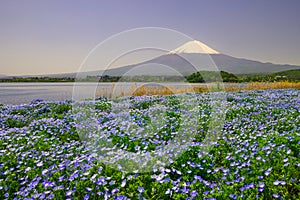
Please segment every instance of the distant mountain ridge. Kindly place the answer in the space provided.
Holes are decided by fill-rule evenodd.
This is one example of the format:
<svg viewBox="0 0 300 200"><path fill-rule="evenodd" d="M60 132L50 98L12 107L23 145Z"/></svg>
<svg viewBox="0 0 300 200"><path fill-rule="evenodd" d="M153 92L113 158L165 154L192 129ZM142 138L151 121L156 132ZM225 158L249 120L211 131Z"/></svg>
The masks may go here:
<svg viewBox="0 0 300 200"><path fill-rule="evenodd" d="M300 66L285 64L287 65L269 63L265 63L257 61L241 58L237 58L227 55L221 53L209 47L205 44L199 41L194 40L186 43L175 49L166 54L138 64L131 65L110 69L104 71L100 71L102 70L91 72L94 74L96 73L104 75L117 76L121 76L129 72L138 67L144 68L144 72L141 68L139 75L157 72L158 73L161 72L164 76L164 72L161 66L169 66L175 71L185 76L196 72L197 71L216 71L214 70L225 71L236 75L243 74L269 74L277 72L295 69L300 69ZM192 64L198 65L196 69ZM170 73L170 71L166 71L165 73ZM151 69L148 67L152 67Z"/></svg>
<svg viewBox="0 0 300 200"><path fill-rule="evenodd" d="M286 64L286 65L261 62L242 58L237 58L223 54L209 47L203 43L197 40L188 42L169 52L163 55L138 64L129 65L105 70L90 71L86 72L58 74L42 75L41 76L60 78L73 78L77 77L84 78L88 76L107 75L111 76L136 75L176 75L180 74L186 76L199 71L225 71L236 75L247 74L269 74L287 70L300 69L300 66ZM196 68L191 64L196 64ZM168 67L173 70L167 69Z"/></svg>
<svg viewBox="0 0 300 200"><path fill-rule="evenodd" d="M268 63L264 63L247 59L237 58L223 54L209 54L212 60L220 71L224 71L238 75L239 74L261 74L259 73L268 74L287 70L296 69L300 69L300 66L290 65L284 65ZM175 70L180 73L184 75L189 75L197 70L187 61L181 57L177 54L167 54L139 64L126 66L107 70L104 73L104 75L118 76L122 75L132 69L139 66L152 63L161 65L170 66ZM204 54L200 54L191 53L183 56L189 58L189 60L194 60L196 63L199 57L208 57ZM198 70L204 70L211 71L213 67L209 66L203 66ZM102 73L100 71L93 73ZM145 73L148 71L145 69Z"/></svg>

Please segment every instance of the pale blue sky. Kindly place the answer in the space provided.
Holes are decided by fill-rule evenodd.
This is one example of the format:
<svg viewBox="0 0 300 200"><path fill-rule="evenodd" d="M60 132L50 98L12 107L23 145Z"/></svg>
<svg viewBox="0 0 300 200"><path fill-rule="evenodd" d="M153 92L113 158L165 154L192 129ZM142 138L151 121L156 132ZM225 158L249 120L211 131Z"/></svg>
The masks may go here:
<svg viewBox="0 0 300 200"><path fill-rule="evenodd" d="M220 52L228 55L267 62L295 64L300 66L300 0L275 0L269 1L253 0L249 1L237 0L178 1L174 0L130 0L126 1L116 0L56 0L46 1L32 0L22 1L0 0L0 74L15 75L56 73L76 71L84 58L95 45L114 34L133 28L153 26L174 29L201 41Z"/></svg>

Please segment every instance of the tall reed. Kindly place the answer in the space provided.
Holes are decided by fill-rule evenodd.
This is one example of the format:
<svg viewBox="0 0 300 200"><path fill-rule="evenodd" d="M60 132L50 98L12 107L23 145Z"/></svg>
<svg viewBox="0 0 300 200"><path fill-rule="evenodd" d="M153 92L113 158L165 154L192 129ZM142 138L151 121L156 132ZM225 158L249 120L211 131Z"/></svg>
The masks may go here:
<svg viewBox="0 0 300 200"><path fill-rule="evenodd" d="M110 88L102 88L97 91L96 96L104 96L110 98L114 97L131 96L155 95L168 95L185 93L196 92L206 92L221 91L225 89L225 91L232 91L251 90L255 90L278 89L284 89L291 88L300 89L300 82L291 82L284 81L280 82L252 82L243 84L235 83L225 84L223 89L219 84L207 85L196 85L184 87L166 86L151 86L143 85L141 86L136 83L133 84L129 87L127 87L120 85L113 84Z"/></svg>

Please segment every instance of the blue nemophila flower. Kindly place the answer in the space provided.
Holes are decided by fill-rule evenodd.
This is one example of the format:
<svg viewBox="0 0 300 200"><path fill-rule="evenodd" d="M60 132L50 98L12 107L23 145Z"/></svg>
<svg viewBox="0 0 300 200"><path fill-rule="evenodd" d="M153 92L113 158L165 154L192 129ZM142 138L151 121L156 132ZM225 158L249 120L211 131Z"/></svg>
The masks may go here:
<svg viewBox="0 0 300 200"><path fill-rule="evenodd" d="M43 183L44 188L52 187L56 184L54 182L50 182L48 181Z"/></svg>
<svg viewBox="0 0 300 200"><path fill-rule="evenodd" d="M259 182L258 185L259 188L264 188L265 184L264 182Z"/></svg>
<svg viewBox="0 0 300 200"><path fill-rule="evenodd" d="M258 190L260 192L264 191L264 188L263 187L259 187Z"/></svg>
<svg viewBox="0 0 300 200"><path fill-rule="evenodd" d="M185 186L181 189L182 193L188 194L186 193L190 193L189 192L190 189L187 187Z"/></svg>
<svg viewBox="0 0 300 200"><path fill-rule="evenodd" d="M251 183L249 185L248 183L248 188L254 188L255 186L255 184Z"/></svg>
<svg viewBox="0 0 300 200"><path fill-rule="evenodd" d="M287 183L284 181L280 181L276 180L273 184L277 186L278 185L285 185Z"/></svg>
<svg viewBox="0 0 300 200"><path fill-rule="evenodd" d="M237 195L233 194L230 194L229 197L233 199L237 199Z"/></svg>
<svg viewBox="0 0 300 200"><path fill-rule="evenodd" d="M278 194L273 194L272 196L275 198L279 198L282 197Z"/></svg>
<svg viewBox="0 0 300 200"><path fill-rule="evenodd" d="M138 186L138 191L139 193L143 193L144 192L144 188L140 186Z"/></svg>
<svg viewBox="0 0 300 200"><path fill-rule="evenodd" d="M264 191L265 183L263 182L259 182L258 185L258 191L260 192Z"/></svg>
<svg viewBox="0 0 300 200"><path fill-rule="evenodd" d="M88 200L90 196L91 195L87 194L84 196L84 200Z"/></svg>
<svg viewBox="0 0 300 200"><path fill-rule="evenodd" d="M191 191L190 195L192 196L190 197L195 197L198 193L196 190L192 190L194 191Z"/></svg>
<svg viewBox="0 0 300 200"><path fill-rule="evenodd" d="M280 184L280 180L279 182L278 180L273 183L275 185L279 185Z"/></svg>
<svg viewBox="0 0 300 200"><path fill-rule="evenodd" d="M273 168L272 167L270 168L269 169L265 171L265 175L268 176L272 170Z"/></svg>
<svg viewBox="0 0 300 200"><path fill-rule="evenodd" d="M124 179L121 184L121 187L125 187L126 183L126 179Z"/></svg>
<svg viewBox="0 0 300 200"><path fill-rule="evenodd" d="M119 193L119 189L115 188L110 192L113 194L117 193L118 191Z"/></svg>
<svg viewBox="0 0 300 200"><path fill-rule="evenodd" d="M114 200L125 200L130 199L123 195L119 195L121 196L116 196L115 195Z"/></svg>
<svg viewBox="0 0 300 200"><path fill-rule="evenodd" d="M172 190L169 188L168 188L165 193L166 194L170 194L171 195L172 194Z"/></svg>
<svg viewBox="0 0 300 200"><path fill-rule="evenodd" d="M74 191L72 190L70 190L66 192L66 195L67 197L71 196Z"/></svg>
<svg viewBox="0 0 300 200"><path fill-rule="evenodd" d="M106 182L104 177L100 177L99 179L98 177L96 184L99 185L104 185L108 182Z"/></svg>
<svg viewBox="0 0 300 200"><path fill-rule="evenodd" d="M37 163L38 168L39 167L43 166L43 162L41 161Z"/></svg>

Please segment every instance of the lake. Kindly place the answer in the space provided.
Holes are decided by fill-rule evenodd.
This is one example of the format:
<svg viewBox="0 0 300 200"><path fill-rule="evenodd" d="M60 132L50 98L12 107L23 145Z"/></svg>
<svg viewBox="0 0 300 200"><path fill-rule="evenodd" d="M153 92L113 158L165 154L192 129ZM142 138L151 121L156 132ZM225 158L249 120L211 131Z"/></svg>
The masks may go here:
<svg viewBox="0 0 300 200"><path fill-rule="evenodd" d="M73 91L75 83L70 82L68 83L0 83L0 103L13 105L30 103L33 99L40 98L45 100L54 101L60 101L68 99L72 99ZM81 93L85 96L84 92L93 90L95 87L95 83L76 83L76 89L80 88ZM107 88L105 89L112 87L112 83L98 83L98 87Z"/></svg>
<svg viewBox="0 0 300 200"><path fill-rule="evenodd" d="M68 99L72 99L73 91L75 83L68 83L0 83L0 103L13 105L30 103L33 99L40 98L45 100L54 101L60 101ZM91 96L95 94L95 89L105 90L109 91L109 90L117 85L122 86L123 89L129 88L134 83L76 83L76 91L81 93L83 97ZM159 84L180 87L184 87L192 85L201 85L205 86L207 84L199 84L177 83L161 83ZM154 84L152 83L138 83L138 85L149 84Z"/></svg>

